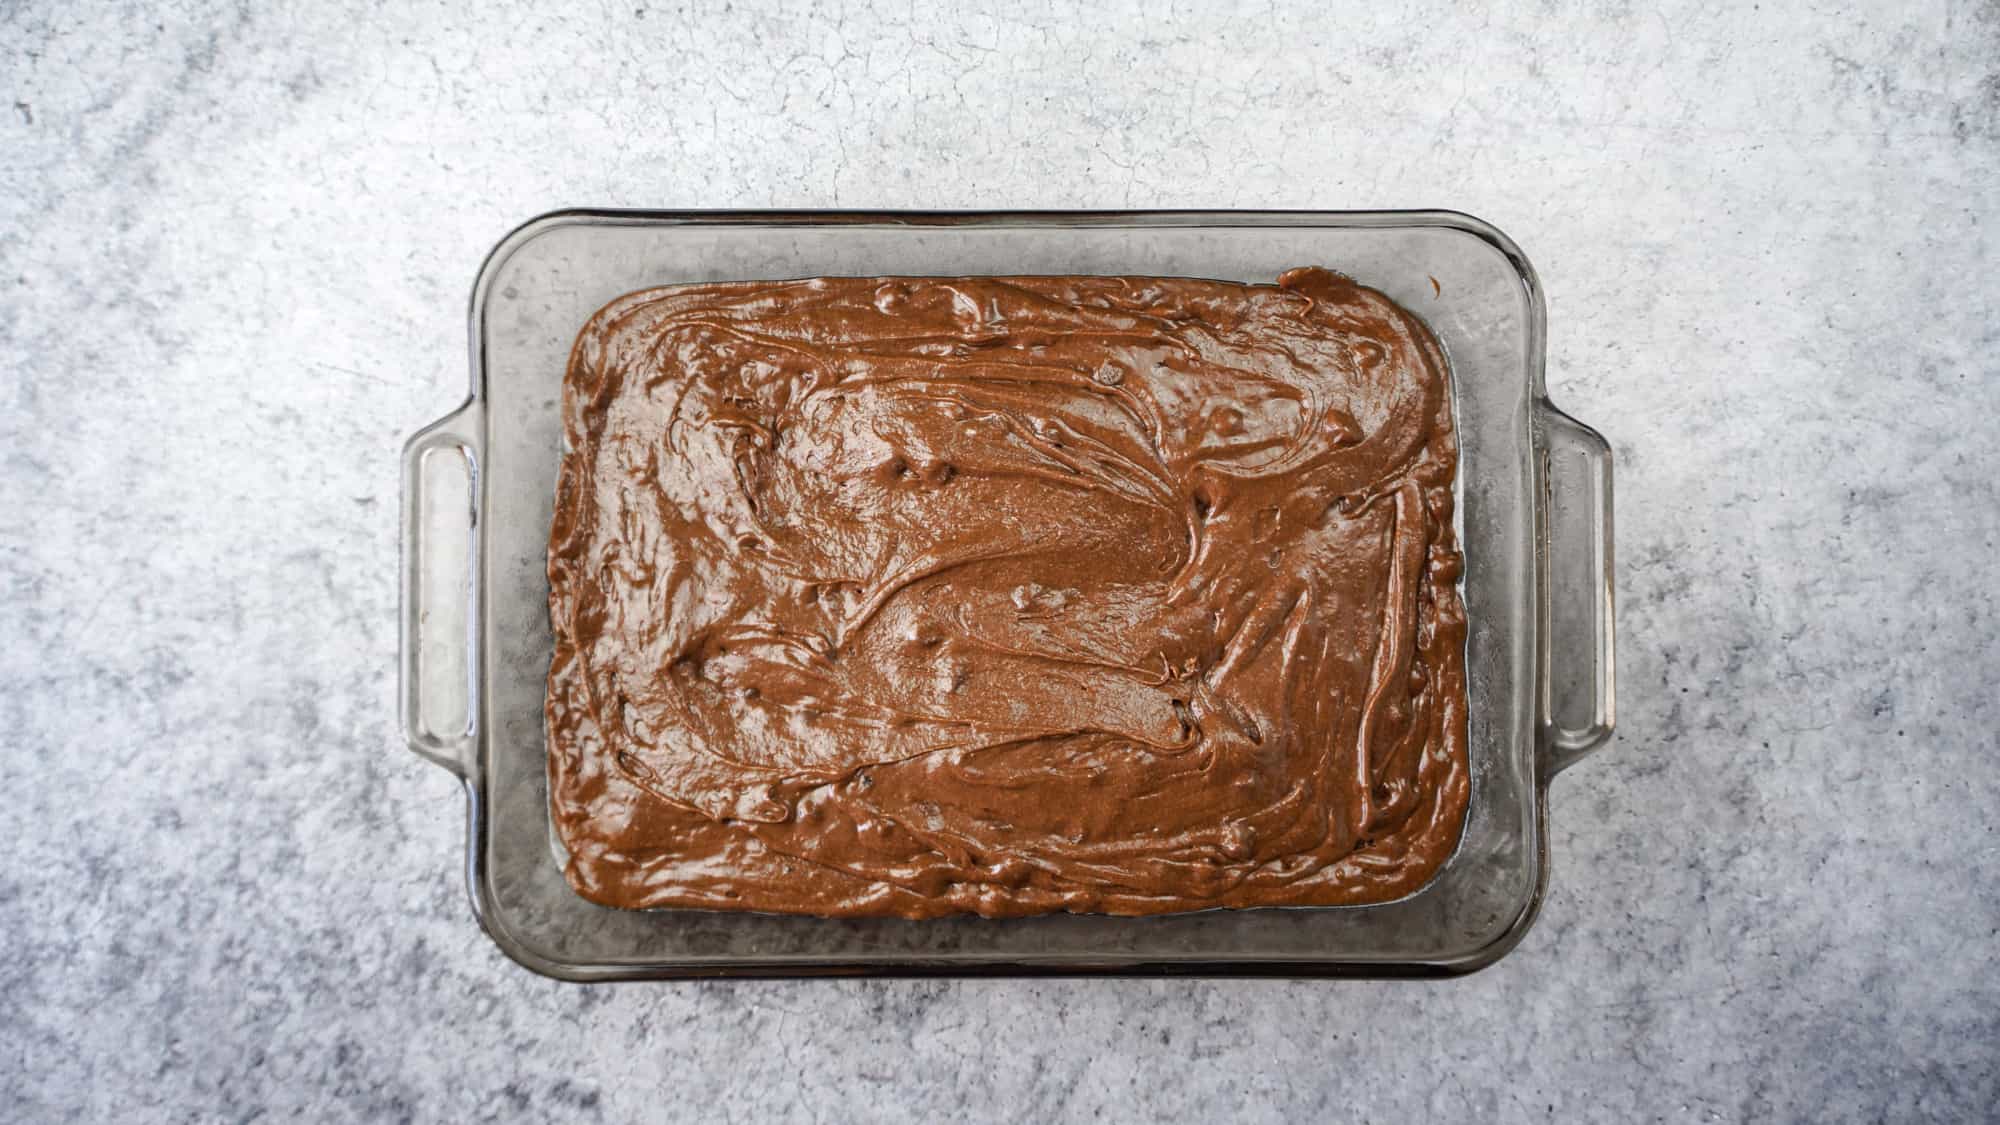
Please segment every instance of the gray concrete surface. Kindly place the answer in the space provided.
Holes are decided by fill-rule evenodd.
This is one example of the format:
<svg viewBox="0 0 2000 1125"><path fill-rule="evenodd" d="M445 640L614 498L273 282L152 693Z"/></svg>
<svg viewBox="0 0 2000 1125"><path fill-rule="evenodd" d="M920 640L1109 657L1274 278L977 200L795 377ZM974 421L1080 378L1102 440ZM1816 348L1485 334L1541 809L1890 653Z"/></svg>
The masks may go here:
<svg viewBox="0 0 2000 1125"><path fill-rule="evenodd" d="M1985 1117L2000 1098L2000 716L1994 549L2000 521L2000 9L1993 4L1531 5L1006 5L1001 16L915 5L237 5L11 1L0 6L0 730L9 857L0 868L0 1116L12 1120L890 1119L1833 1120ZM464 394L463 299L482 253L514 223L553 206L1115 207L1457 207L1496 222L1528 249L1548 287L1553 394L1612 438L1618 455L1622 734L1554 789L1554 889L1537 930L1501 965L1460 983L882 982L576 987L535 978L504 960L470 918L460 882L462 804L452 780L402 749L392 723L398 442Z"/></svg>

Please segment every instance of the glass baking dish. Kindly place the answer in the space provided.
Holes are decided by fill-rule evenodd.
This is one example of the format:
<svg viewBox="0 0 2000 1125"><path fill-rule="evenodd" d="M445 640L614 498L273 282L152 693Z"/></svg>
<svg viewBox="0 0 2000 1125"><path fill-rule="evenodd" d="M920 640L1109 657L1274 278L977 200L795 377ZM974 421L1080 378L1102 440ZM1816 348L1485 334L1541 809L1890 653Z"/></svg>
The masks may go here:
<svg viewBox="0 0 2000 1125"><path fill-rule="evenodd" d="M1550 779L1611 735L1613 694L1610 450L1602 438L1551 405L1543 388L1544 308L1534 272L1514 242L1481 220L1451 212L790 213L561 211L534 219L502 239L480 269L470 304L471 394L460 408L416 434L405 447L401 714L410 747L461 778L468 800L468 885L479 922L508 955L534 971L569 980L842 974L1179 974L1311 976L1414 976L1468 973L1502 957L1531 925L1547 881L1545 814ZM1429 885L1395 902L1355 907L1218 911L1145 918L1061 915L1022 919L854 920L695 911L622 911L593 905L570 890L551 842L542 715L551 647L544 559L560 445L561 380L575 334L596 309L626 292L670 283L841 275L1138 274L1266 282L1297 265L1326 265L1382 290L1425 319L1445 346L1453 372L1461 453L1458 515L1465 560L1471 801L1460 846Z"/></svg>

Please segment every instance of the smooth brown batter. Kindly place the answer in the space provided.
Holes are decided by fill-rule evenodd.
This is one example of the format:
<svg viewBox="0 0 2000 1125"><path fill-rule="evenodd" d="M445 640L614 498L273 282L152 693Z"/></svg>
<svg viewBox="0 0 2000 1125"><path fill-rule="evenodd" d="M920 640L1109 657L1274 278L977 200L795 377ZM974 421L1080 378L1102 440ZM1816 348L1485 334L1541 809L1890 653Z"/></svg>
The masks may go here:
<svg viewBox="0 0 2000 1125"><path fill-rule="evenodd" d="M1392 899L1421 887L1457 845L1467 800L1464 624L1452 511L1456 451L1443 353L1422 323L1379 293L1322 269L1296 269L1271 286L1177 279L1090 277L827 279L669 287L627 295L601 310L578 336L565 383L566 437L548 563L555 648L547 706L553 812L574 888L599 904L913 917L1355 904Z"/></svg>

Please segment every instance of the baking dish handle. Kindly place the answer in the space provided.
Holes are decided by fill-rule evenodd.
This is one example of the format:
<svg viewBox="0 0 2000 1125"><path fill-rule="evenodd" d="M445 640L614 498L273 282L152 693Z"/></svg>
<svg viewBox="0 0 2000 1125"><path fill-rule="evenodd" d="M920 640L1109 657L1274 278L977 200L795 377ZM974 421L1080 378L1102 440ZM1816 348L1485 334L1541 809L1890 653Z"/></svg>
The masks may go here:
<svg viewBox="0 0 2000 1125"><path fill-rule="evenodd" d="M413 435L403 450L399 713L410 749L461 776L467 775L478 730L478 648L480 480L480 405L470 399L464 406Z"/></svg>
<svg viewBox="0 0 2000 1125"><path fill-rule="evenodd" d="M1541 725L1546 777L1552 777L1605 743L1612 735L1615 718L1615 682L1612 457L1609 445L1599 434L1544 401L1537 412L1539 487L1543 522L1541 550ZM1573 645L1584 645L1580 659L1570 659Z"/></svg>

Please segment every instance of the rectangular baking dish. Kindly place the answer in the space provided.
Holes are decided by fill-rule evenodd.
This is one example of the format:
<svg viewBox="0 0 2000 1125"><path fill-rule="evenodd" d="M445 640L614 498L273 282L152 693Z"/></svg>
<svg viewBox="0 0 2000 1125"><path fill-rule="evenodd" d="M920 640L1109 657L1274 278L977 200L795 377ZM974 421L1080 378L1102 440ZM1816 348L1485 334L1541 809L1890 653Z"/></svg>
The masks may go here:
<svg viewBox="0 0 2000 1125"><path fill-rule="evenodd" d="M1483 221L1452 212L791 213L562 211L533 219L500 241L477 275L470 306L471 394L463 406L414 435L404 449L401 714L409 746L462 779L467 797L467 876L475 914L506 954L537 972L568 980L843 974L1179 974L1311 976L1418 976L1469 973L1503 956L1531 925L1547 881L1545 814L1550 779L1610 737L1613 705L1611 454L1603 439L1550 404L1543 385L1544 309L1534 272L1514 242ZM551 843L542 708L551 648L544 561L560 442L561 377L577 330L604 303L634 290L671 283L841 275L1138 274L1268 282L1289 267L1323 264L1380 289L1428 321L1451 360L1461 452L1458 517L1465 556L1471 801L1459 849L1425 888L1391 903L1343 908L1218 911L1149 918L1062 915L1014 920L848 920L701 911L623 911L594 906L569 889Z"/></svg>

